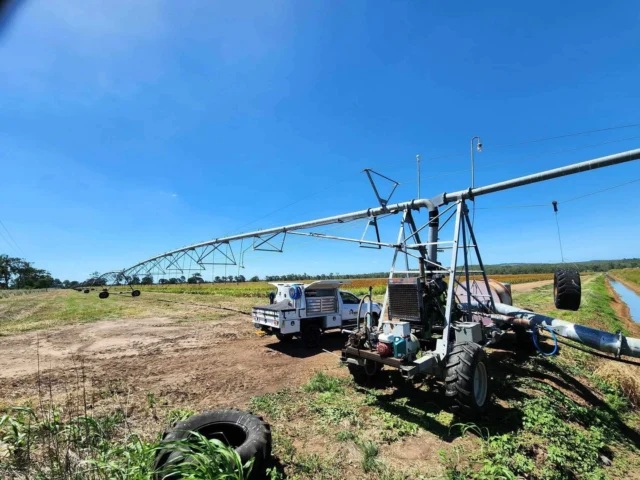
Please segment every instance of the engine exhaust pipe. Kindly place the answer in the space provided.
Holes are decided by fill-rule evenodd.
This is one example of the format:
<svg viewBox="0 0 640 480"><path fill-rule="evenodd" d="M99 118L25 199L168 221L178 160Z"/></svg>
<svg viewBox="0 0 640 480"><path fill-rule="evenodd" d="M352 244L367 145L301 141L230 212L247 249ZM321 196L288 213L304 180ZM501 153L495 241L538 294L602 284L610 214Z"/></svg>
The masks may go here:
<svg viewBox="0 0 640 480"><path fill-rule="evenodd" d="M533 328L539 325L547 325L558 335L580 343L601 351L613 354L618 358L623 355L640 358L640 339L624 336L621 332L611 333L587 327L522 309L512 306L496 302L495 306L498 313L516 318L513 323L517 325L526 326Z"/></svg>

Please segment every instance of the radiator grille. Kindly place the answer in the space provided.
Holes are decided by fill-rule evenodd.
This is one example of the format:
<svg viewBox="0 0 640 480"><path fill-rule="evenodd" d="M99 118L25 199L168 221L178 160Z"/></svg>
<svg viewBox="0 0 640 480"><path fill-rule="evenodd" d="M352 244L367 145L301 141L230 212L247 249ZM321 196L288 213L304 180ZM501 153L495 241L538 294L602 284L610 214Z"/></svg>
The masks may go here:
<svg viewBox="0 0 640 480"><path fill-rule="evenodd" d="M389 319L395 318L408 321L421 322L422 298L422 292L421 285L417 279L391 279L388 285L389 291Z"/></svg>

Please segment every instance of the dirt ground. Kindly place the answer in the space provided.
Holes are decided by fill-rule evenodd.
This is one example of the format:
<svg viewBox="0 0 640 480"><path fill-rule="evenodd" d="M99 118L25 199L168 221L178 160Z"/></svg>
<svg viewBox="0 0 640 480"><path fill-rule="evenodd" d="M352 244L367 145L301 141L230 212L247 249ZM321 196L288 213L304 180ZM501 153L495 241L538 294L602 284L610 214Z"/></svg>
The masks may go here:
<svg viewBox="0 0 640 480"><path fill-rule="evenodd" d="M548 285L553 284L553 280L542 280L540 281L531 282L527 283L515 284L511 285L511 291L516 292L523 293L531 291L536 288Z"/></svg>
<svg viewBox="0 0 640 480"><path fill-rule="evenodd" d="M329 351L307 350L298 339L284 345L274 337L257 335L249 316L234 313L217 321L180 323L173 316L136 319L108 320L60 327L3 337L0 343L0 402L8 403L37 395L38 376L50 379L60 388L75 378L80 370L95 384L108 385L115 383L130 386L141 392L151 392L202 408L225 406L244 407L251 397L303 384L319 369L341 375L337 358L344 341L339 332L325 334L322 347ZM525 292L552 282L545 280L511 286L514 291ZM189 302L183 308L190 309Z"/></svg>
<svg viewBox="0 0 640 480"><path fill-rule="evenodd" d="M167 318L153 318L129 320L108 320L4 337L0 345L0 400L7 403L37 394L38 371L42 378L53 379L54 388L74 379L79 370L95 384L108 385L115 383L133 386L140 391L186 401L193 406L209 408L223 405L241 407L253 396L304 383L318 369L338 370L337 357L322 351L309 352L297 341L282 345L275 337L259 337L247 315L235 314L219 322L179 323ZM339 334L328 334L323 347L338 352L343 341Z"/></svg>

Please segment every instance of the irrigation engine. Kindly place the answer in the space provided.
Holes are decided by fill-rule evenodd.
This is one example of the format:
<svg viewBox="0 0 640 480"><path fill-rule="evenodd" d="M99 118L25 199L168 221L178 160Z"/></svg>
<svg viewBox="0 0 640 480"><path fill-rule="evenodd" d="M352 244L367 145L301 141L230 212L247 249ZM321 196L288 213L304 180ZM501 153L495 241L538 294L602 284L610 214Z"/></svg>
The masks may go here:
<svg viewBox="0 0 640 480"><path fill-rule="evenodd" d="M557 353L557 335L619 357L623 355L640 357L640 339L625 337L621 332L610 333L578 325L513 306L510 286L488 279L470 217L467 202L483 195L639 159L640 148L481 187L441 194L430 199L419 199L393 204L379 194L374 175L391 180L371 170L366 171L380 206L355 212L289 225L224 237L178 249L146 260L124 270L106 274L119 282L139 276L182 274L218 265L243 267L245 253L250 249L282 253L287 234L357 243L360 247L394 250L384 301L381 308L373 302L371 291L361 299L357 311L346 309L338 287L344 282L320 282L306 286L294 283L278 285L279 296L271 304L254 308L253 323L283 340L295 335L316 340L325 329L339 328L348 336L341 358L357 381L368 381L378 375L383 366L395 368L408 380L431 375L442 380L454 411L471 417L486 410L490 396L489 371L484 349L501 340L507 331L515 332L517 340L534 344L545 355ZM567 266L555 272L553 290L555 304L558 309L577 310L580 304L581 286L579 272ZM350 238L309 230L328 225L343 225L358 220L367 220L362 238ZM381 241L378 220L400 214L400 226L396 241ZM538 336L539 330L546 330L554 340L553 350L543 349ZM416 220L421 210L429 213L422 226ZM238 261L231 243L240 241ZM348 324L343 321L349 312L353 321ZM132 290L134 297L141 292Z"/></svg>

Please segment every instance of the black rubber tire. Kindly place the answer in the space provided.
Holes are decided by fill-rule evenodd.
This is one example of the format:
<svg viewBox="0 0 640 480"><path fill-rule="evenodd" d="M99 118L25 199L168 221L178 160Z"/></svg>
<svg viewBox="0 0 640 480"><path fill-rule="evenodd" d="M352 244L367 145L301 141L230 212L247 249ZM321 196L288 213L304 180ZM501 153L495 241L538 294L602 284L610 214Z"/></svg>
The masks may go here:
<svg viewBox="0 0 640 480"><path fill-rule="evenodd" d="M105 299L109 297L109 292L107 291L103 291L99 292L99 298L101 299Z"/></svg>
<svg viewBox="0 0 640 480"><path fill-rule="evenodd" d="M85 289L84 288L83 293L87 294L91 291L89 289Z"/></svg>
<svg viewBox="0 0 640 480"><path fill-rule="evenodd" d="M321 328L315 324L311 324L304 327L301 333L301 337L304 343L307 348L316 348L319 346L322 333Z"/></svg>
<svg viewBox="0 0 640 480"><path fill-rule="evenodd" d="M365 365L363 366L348 363L347 366L349 371L352 376L355 383L362 386L370 386L375 383L376 380L379 376L383 366L381 363L376 362L369 360L365 360Z"/></svg>
<svg viewBox="0 0 640 480"><path fill-rule="evenodd" d="M470 342L461 342L454 345L447 359L445 373L445 394L451 403L450 408L454 414L470 418L477 417L484 413L489 403L490 397L490 384L485 352L480 345ZM474 389L475 375L480 375L485 383L486 393L482 402L477 400ZM484 369L484 375L481 374Z"/></svg>
<svg viewBox="0 0 640 480"><path fill-rule="evenodd" d="M579 309L581 301L581 282L578 270L573 268L558 268L554 274L554 302L557 309L576 311Z"/></svg>
<svg viewBox="0 0 640 480"><path fill-rule="evenodd" d="M286 343L291 342L294 336L293 334L289 334L275 333L276 338L281 342Z"/></svg>
<svg viewBox="0 0 640 480"><path fill-rule="evenodd" d="M254 480L264 478L266 465L271 456L272 440L270 425L261 417L235 409L223 409L221 410L207 411L177 423L174 428L165 433L161 443L173 442L188 439L192 432L197 432L210 439L220 439L224 444L232 445L239 456L243 465L254 457L254 462L249 479ZM160 449L156 455L154 463L155 478L158 480L167 478L162 473L162 467L171 463L180 462L183 458L181 453L167 449Z"/></svg>
<svg viewBox="0 0 640 480"><path fill-rule="evenodd" d="M138 290L133 290L131 293L132 297L136 297L140 296L140 291Z"/></svg>

